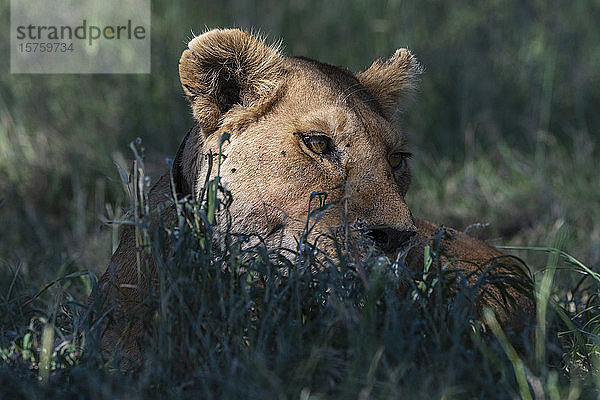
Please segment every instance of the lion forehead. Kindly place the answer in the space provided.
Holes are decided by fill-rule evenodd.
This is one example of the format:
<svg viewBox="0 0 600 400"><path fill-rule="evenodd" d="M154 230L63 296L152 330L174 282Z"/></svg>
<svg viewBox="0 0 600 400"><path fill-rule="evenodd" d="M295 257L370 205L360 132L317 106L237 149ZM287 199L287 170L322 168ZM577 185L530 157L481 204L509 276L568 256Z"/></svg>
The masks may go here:
<svg viewBox="0 0 600 400"><path fill-rule="evenodd" d="M343 67L331 65L307 58L301 57L286 57L284 64L288 73L293 78L300 79L307 90L321 89L313 94L330 97L328 96L333 96L338 104L353 108L357 102L362 103L370 108L373 113L382 114L382 110L379 108L377 103L369 92L360 82L352 72Z"/></svg>
<svg viewBox="0 0 600 400"><path fill-rule="evenodd" d="M377 103L371 95L350 71L311 60L294 58L288 68L289 78L279 104L284 111L280 117L287 124L291 124L296 132L320 131L333 135L339 143L351 144L358 140L363 141L370 146L363 150L372 153L381 150L387 152L403 150L407 147L406 134L397 128L397 124L384 116Z"/></svg>

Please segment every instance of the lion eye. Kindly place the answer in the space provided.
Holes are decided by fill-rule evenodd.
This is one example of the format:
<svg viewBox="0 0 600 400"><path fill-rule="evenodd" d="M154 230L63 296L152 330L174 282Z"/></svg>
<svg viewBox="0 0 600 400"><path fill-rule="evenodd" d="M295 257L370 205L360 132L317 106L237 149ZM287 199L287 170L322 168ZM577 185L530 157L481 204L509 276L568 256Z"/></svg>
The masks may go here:
<svg viewBox="0 0 600 400"><path fill-rule="evenodd" d="M388 161L389 159L390 166L394 169L398 169L403 167L406 163L406 158L410 158L411 154L406 152L402 152L398 153L394 153L390 155Z"/></svg>
<svg viewBox="0 0 600 400"><path fill-rule="evenodd" d="M323 155L331 152L332 147L330 138L324 135L303 135L302 139L304 143L309 149L315 153Z"/></svg>

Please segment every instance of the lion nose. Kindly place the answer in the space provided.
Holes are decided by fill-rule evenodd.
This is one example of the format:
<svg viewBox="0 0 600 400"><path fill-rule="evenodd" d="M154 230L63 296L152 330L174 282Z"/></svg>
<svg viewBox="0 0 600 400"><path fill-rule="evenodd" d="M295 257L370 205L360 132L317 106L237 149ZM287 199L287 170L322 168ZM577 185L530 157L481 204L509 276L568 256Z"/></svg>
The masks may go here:
<svg viewBox="0 0 600 400"><path fill-rule="evenodd" d="M384 252L388 253L392 252L406 244L412 236L416 235L416 231L409 231L390 228L385 228L379 227L370 229L368 233L378 247L380 247Z"/></svg>

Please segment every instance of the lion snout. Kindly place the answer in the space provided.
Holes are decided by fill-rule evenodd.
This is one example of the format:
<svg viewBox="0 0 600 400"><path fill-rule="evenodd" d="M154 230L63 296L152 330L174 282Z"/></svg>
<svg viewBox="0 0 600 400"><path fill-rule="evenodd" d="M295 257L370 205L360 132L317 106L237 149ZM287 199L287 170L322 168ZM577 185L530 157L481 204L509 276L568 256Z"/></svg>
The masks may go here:
<svg viewBox="0 0 600 400"><path fill-rule="evenodd" d="M399 248L405 246L416 233L414 230L403 230L385 227L376 227L368 230L368 234L373 240L378 247L386 253L390 253L395 251Z"/></svg>

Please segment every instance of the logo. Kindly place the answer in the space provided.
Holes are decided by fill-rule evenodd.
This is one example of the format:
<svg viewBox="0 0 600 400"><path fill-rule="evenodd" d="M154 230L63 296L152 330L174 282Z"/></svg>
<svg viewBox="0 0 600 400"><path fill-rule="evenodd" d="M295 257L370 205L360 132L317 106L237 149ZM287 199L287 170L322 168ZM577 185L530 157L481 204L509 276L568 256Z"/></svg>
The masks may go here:
<svg viewBox="0 0 600 400"><path fill-rule="evenodd" d="M150 73L150 0L104 0L100 2L93 0L11 0L11 73Z"/></svg>

